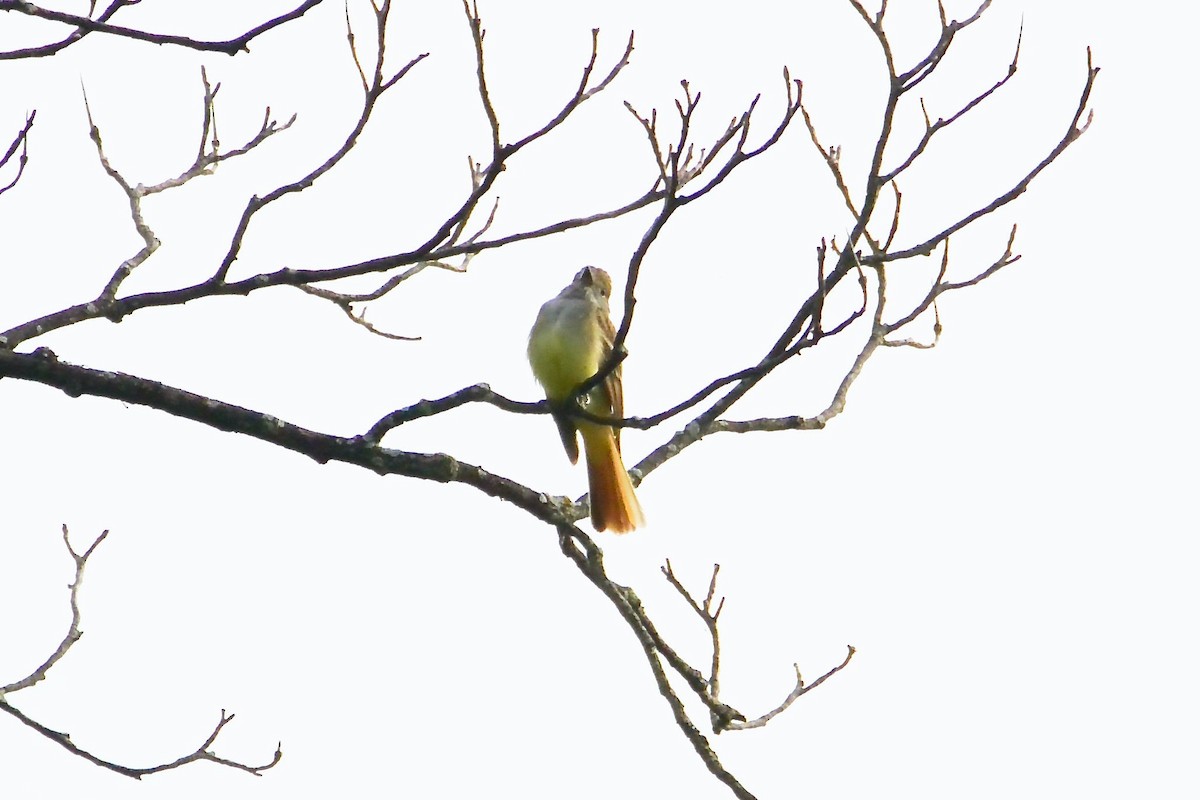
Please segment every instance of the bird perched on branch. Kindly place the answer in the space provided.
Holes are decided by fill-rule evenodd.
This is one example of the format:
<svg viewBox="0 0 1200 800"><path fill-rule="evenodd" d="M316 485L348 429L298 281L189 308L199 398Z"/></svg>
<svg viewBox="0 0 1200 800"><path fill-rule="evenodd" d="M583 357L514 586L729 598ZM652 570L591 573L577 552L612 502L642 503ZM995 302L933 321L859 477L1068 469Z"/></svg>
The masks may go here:
<svg viewBox="0 0 1200 800"><path fill-rule="evenodd" d="M543 304L531 331L527 354L535 377L544 389L569 460L576 464L579 456L577 433L582 436L588 473L591 520L596 530L626 533L646 523L620 452L620 429L570 416L568 403L583 384L596 375L607 362L613 350L615 332L609 310L612 279L603 269L585 266L557 296ZM624 417L621 369L619 365L582 397L583 408L597 416Z"/></svg>

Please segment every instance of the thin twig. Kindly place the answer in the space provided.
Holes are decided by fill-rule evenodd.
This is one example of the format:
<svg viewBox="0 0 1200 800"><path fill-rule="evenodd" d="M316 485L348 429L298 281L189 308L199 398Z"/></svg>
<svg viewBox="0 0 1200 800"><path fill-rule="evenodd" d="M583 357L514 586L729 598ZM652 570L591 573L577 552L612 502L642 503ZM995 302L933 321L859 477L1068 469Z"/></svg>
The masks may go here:
<svg viewBox="0 0 1200 800"><path fill-rule="evenodd" d="M253 765L224 758L209 750L224 726L234 719L234 714L227 714L223 708L218 723L203 743L194 751L173 761L149 767L130 767L106 760L76 745L72 740L70 734L54 730L34 720L12 705L0 696L0 711L4 711L74 755L78 756L96 765L125 776L140 780L144 776L177 768L199 761L208 761L244 771L257 776L277 765L282 759L281 743L268 763Z"/></svg>
<svg viewBox="0 0 1200 800"><path fill-rule="evenodd" d="M28 145L29 135L36 118L36 109L27 115L25 123L21 130L16 134L8 149L0 159L0 169L6 166L20 148L17 172L10 182L0 187L0 194L3 194L14 187L19 181L23 175L28 162Z"/></svg>
<svg viewBox="0 0 1200 800"><path fill-rule="evenodd" d="M6 695L35 685L45 679L49 670L57 664L83 635L80 625L81 617L79 602L79 595L87 562L97 548L108 536L109 530L103 531L83 553L78 553L70 543L68 527L64 524L62 528L62 539L74 563L74 577L69 587L69 604L71 611L71 620L66 634L58 646L41 665L36 668L24 678L0 687L0 700Z"/></svg>
<svg viewBox="0 0 1200 800"><path fill-rule="evenodd" d="M819 686L829 678L846 667L856 652L852 645L848 645L847 657L839 664L822 675L811 684L806 686L798 665L794 665L796 677L796 686L779 706L754 720L746 721L730 721L728 730L745 730L762 727L768 723L775 717L786 710L800 697Z"/></svg>

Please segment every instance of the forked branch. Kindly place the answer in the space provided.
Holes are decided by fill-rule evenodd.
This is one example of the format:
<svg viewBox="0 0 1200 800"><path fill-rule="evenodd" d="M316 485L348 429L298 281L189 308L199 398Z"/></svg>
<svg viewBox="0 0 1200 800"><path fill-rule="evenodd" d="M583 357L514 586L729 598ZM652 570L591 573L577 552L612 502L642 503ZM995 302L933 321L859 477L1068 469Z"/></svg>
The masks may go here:
<svg viewBox="0 0 1200 800"><path fill-rule="evenodd" d="M36 110L29 113L23 126L14 137L8 148L0 159L0 170L4 169L18 152L17 167L13 176L6 184L0 185L0 195L13 188L23 176L28 160L28 144L29 134L36 120Z"/></svg>
<svg viewBox="0 0 1200 800"><path fill-rule="evenodd" d="M895 173L882 172L882 155L891 137L897 108L904 94L940 63L956 32L978 20L989 4L985 2L964 22L943 22L942 36L931 52L903 74L896 73L881 14L870 16L856 0L849 0L881 42L893 80L883 111L870 173L865 180L863 201L856 203L840 165L841 148L822 145L810 113L801 109L813 144L828 167L837 191L853 216L853 226L832 270L819 269L816 290L801 304L759 366L734 373L736 380L727 388L721 378L722 395L691 422L633 468L641 477L711 433L819 429L844 410L849 390L871 356L882 346L932 346L912 339L894 340L887 336L932 308L934 312L934 343L942 332L935 299L944 292L976 285L1021 258L1012 252L1015 226L1002 256L968 280L953 282L944 280L949 250L945 251L942 269L927 296L899 314L896 322L888 324L881 319L887 302L885 264L925 254L947 243L950 236L1008 204L1022 194L1036 177L1085 132L1092 117L1087 105L1098 73L1088 50L1086 75L1077 107L1065 134L1034 167L994 201L962 217L922 243L902 249L890 250L901 226L901 194L895 186ZM827 407L815 415L793 415L737 421L720 418L790 353L797 353L810 341L826 297L848 276L857 270L866 305L866 269L876 272L876 298L871 330L865 344L834 391ZM925 140L901 165L904 169L925 152L934 133L981 104L1008 80L1007 76L972 99L949 119L927 124ZM868 232L882 191L891 184L894 197L887 234L882 243ZM869 253L859 253L856 249L860 239L869 244ZM716 393L712 384L695 397ZM846 324L862 316L853 314ZM1015 55L1008 76L1017 63Z"/></svg>
<svg viewBox="0 0 1200 800"><path fill-rule="evenodd" d="M258 775L279 763L282 757L281 747L277 747L272 761L256 766L231 760L217 755L210 749L221 731L235 716L222 710L217 725L197 749L173 761L149 767L131 767L106 760L77 745L68 733L55 730L32 718L11 704L8 697L46 679L49 672L82 636L79 595L87 562L109 533L106 529L80 554L71 543L68 529L65 523L62 527L63 541L74 563L74 578L68 588L71 617L67 633L60 644L41 665L24 677L0 687L0 709L68 751L96 765L137 780L146 775L177 768L198 761L209 761Z"/></svg>
<svg viewBox="0 0 1200 800"><path fill-rule="evenodd" d="M665 577L703 621L709 633L712 653L711 669L703 690L689 683L710 710L713 732L719 734L726 730L742 730L765 726L770 720L790 707L799 697L818 686L830 677L848 665L855 652L854 646L848 646L848 654L842 663L826 672L811 684L806 685L800 672L798 665L794 665L797 685L777 707L755 719L748 721L744 715L719 700L720 641L718 622L725 600L724 596L714 605L717 577L721 566L715 563L704 600L697 600L676 576L668 559L662 570ZM675 667L687 679L693 671L689 666Z"/></svg>
<svg viewBox="0 0 1200 800"><path fill-rule="evenodd" d="M51 56L74 44L91 32L160 45L174 45L193 50L225 53L231 56L249 49L249 43L261 35L301 17L324 0L307 0L287 13L276 16L233 38L225 40L202 40L180 35L157 33L113 24L109 21L121 8L134 5L141 0L115 0L96 18L44 8L26 0L0 0L0 12L13 12L49 21L61 23L75 29L64 38L53 43L32 47L0 52L0 61Z"/></svg>

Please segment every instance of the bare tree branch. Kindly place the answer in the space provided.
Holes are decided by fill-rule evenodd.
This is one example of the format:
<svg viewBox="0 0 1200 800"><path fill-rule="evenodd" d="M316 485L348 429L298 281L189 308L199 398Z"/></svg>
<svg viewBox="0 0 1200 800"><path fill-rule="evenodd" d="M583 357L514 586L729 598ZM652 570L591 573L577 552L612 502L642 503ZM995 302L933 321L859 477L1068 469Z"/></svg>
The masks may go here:
<svg viewBox="0 0 1200 800"><path fill-rule="evenodd" d="M340 163L355 145L368 123L379 99L414 67L430 55L426 53L415 56L393 77L385 80L383 76L387 22L391 6L390 1L386 0L381 6L375 8L376 57L370 85L365 88L361 112L358 119L340 147L322 163L294 182L281 186L261 197L255 195L248 202L237 225L226 254L218 268L207 283L216 285L225 284L229 272L240 251L243 240L256 213L283 197L305 190ZM362 70L360 58L355 46L354 37L350 33L349 38L352 58L361 76Z"/></svg>
<svg viewBox="0 0 1200 800"><path fill-rule="evenodd" d="M56 42L41 46L10 51L0 51L0 60L12 60L24 58L39 58L53 55L80 40L91 31L77 28L66 37ZM113 0L110 4L95 20L100 23L107 22L119 10L125 6L135 4L141 0ZM92 0L88 16L90 19L95 12L95 2Z"/></svg>
<svg viewBox="0 0 1200 800"><path fill-rule="evenodd" d="M47 347L27 354L0 349L0 378L9 377L32 381L57 388L74 397L85 395L104 397L153 408L178 417L199 422L219 430L242 434L307 456L320 463L339 461L369 469L379 474L393 474L444 482L461 482L514 503L540 520L554 524L563 520L561 513L541 495L530 488L444 454L414 453L379 447L363 437L342 437L319 433L284 421L276 417L125 373L96 370L60 361Z"/></svg>
<svg viewBox="0 0 1200 800"><path fill-rule="evenodd" d="M799 697L816 688L829 678L846 667L857 651L853 646L847 645L848 652L843 662L826 672L811 684L806 685L798 665L794 665L796 676L796 686L780 705L758 718L748 721L731 721L728 726L728 730L744 730L763 727L776 716L789 708Z"/></svg>
<svg viewBox="0 0 1200 800"><path fill-rule="evenodd" d="M693 686L709 708L714 733L718 734L726 730L742 730L764 726L773 718L784 711L802 695L821 684L828 678L848 665L856 650L852 646L848 646L848 654L842 663L828 671L809 686L805 685L798 666L794 665L798 685L775 709L752 721L748 721L744 715L719 700L720 639L718 625L719 616L724 607L724 596L714 605L717 578L720 568L720 564L714 566L704 601L698 601L683 585L676 576L668 559L662 570L665 577L703 621L709 632L712 651L711 670L703 689Z"/></svg>
<svg viewBox="0 0 1200 800"><path fill-rule="evenodd" d="M950 125L978 106L1007 83L1016 73L1023 31L1023 27L1018 32L1017 43L1013 58L1004 77L989 88L974 97L948 118L941 118L931 123L925 107L924 98L920 101L925 120L926 129L921 139L904 161L881 178L884 183L891 182L923 153L936 133Z"/></svg>
<svg viewBox="0 0 1200 800"><path fill-rule="evenodd" d="M665 657L669 663L681 661L662 641L636 595L629 588L620 586L609 579L603 566L603 554L591 539L574 527L562 525L558 527L561 550L605 596L612 603L638 639L660 693L668 704L676 723L709 771L741 800L755 800L755 796L748 791L735 776L726 769L708 741L691 720L681 699L672 687L662 662ZM699 676L692 668L686 667L677 671L686 677L689 672Z"/></svg>
<svg viewBox="0 0 1200 800"><path fill-rule="evenodd" d="M590 390L605 380L625 357L624 344L631 328L636 300L636 286L641 266L651 246L674 213L686 205L700 198L727 179L738 166L763 153L778 142L800 108L801 82L792 80L786 68L784 74L787 105L780 121L762 144L752 149L746 149L752 115L759 98L755 97L746 109L708 149L702 148L697 162L693 162L694 145L691 139L691 122L700 100L700 93L693 95L687 81L681 82L685 100L675 102L680 121L677 139L664 153L659 142L656 110L648 117L641 116L626 102L627 107L645 130L659 169L659 181L663 187L662 207L643 235L630 260L625 284L623 317L616 333L611 356L596 374L577 389L570 404L572 413L577 409L585 414L578 401ZM716 157L726 146L736 141L732 151L709 181L690 194L679 194L680 188L702 175L716 161ZM681 162L680 153L686 153Z"/></svg>
<svg viewBox="0 0 1200 800"><path fill-rule="evenodd" d="M199 176L210 174L218 163L247 153L275 134L290 127L295 122L295 117L281 126L271 119L268 108L259 132L245 144L226 153L220 153L215 124L215 98L220 86L212 87L205 72L202 68L201 74L204 91L201 143L195 160L189 167L177 176L149 186L131 183L111 164L105 153L99 129L94 121L91 109L84 91L84 102L89 128L89 135L95 146L100 164L108 175L119 187L129 203L131 220L143 244L142 248L118 267L98 296L84 308L94 315L110 312L121 284L137 268L147 261L161 245L159 240L143 216L142 198L182 186Z"/></svg>
<svg viewBox="0 0 1200 800"><path fill-rule="evenodd" d="M301 286L385 272L398 267L417 266L422 270L431 265L446 267L448 259L498 248L522 241L529 241L620 217L647 206L661 199L661 192L652 191L621 207L584 217L572 218L544 227L477 243L453 245L425 252L411 251L338 268L312 269L282 268L270 273L262 273L237 281L215 282L211 279L182 288L144 293L117 298L103 310L90 300L14 326L0 333L0 348L11 347L54 330L88 320L102 318L117 322L142 309L180 305L202 298L248 295L253 292L276 286Z"/></svg>
<svg viewBox="0 0 1200 800"><path fill-rule="evenodd" d="M6 695L32 686L45 679L48 671L62 659L70 649L83 636L80 627L81 614L78 600L84 571L88 560L99 545L108 535L108 530L103 531L82 554L75 551L70 541L68 527L64 524L62 528L63 541L74 563L75 569L74 579L68 587L70 591L69 602L71 613L71 621L67 632L62 641L53 653L27 676L4 686L0 686L0 700Z"/></svg>
<svg viewBox="0 0 1200 800"><path fill-rule="evenodd" d="M1093 67L1090 47L1087 56L1087 76L1078 106L1063 137L1048 155L1007 191L988 204L964 217L920 244L902 250L865 258L864 263L873 263L877 261L895 261L910 258L917 255L929 255L941 243L955 233L1016 199L1027 190L1032 181L1084 133L1090 125L1093 116L1087 107L1099 68ZM1089 111L1085 120L1080 124L1085 111Z"/></svg>
<svg viewBox="0 0 1200 800"><path fill-rule="evenodd" d="M25 0L0 0L0 12L15 12L50 21L63 23L76 29L65 38L52 44L0 53L0 60L44 57L57 53L93 32L161 45L170 44L194 50L220 52L231 56L249 49L249 43L258 36L301 17L324 0L307 0L291 11L273 18L231 39L220 41L199 40L184 36L154 33L111 24L107 21L123 7L137 4L141 0L114 0L97 19L43 8Z"/></svg>
<svg viewBox="0 0 1200 800"><path fill-rule="evenodd" d="M364 102L359 119L339 149L303 178L249 201L232 235L225 257L210 279L187 287L120 298L112 298L101 304L91 300L34 319L0 332L0 347L14 347L29 339L77 322L103 317L116 322L142 308L176 305L205 297L241 295L273 286L302 286L388 271L402 267L447 266L450 259L466 256L518 242L548 236L623 216L660 200L663 192L655 187L623 206L584 217L573 218L492 240L479 240L494 220L495 206L484 225L464 241L458 241L472 213L504 168L504 162L528 144L559 126L574 109L610 84L629 59L632 49L632 39L618 61L600 83L588 85L596 55L595 48L580 89L548 124L512 145L505 145L487 167L479 167L468 198L419 249L343 267L309 270L287 268L231 282L227 277L256 212L283 196L304 190L340 162L358 140L379 97L429 54L419 54L389 79L383 76L384 51L383 46L390 2L375 8L376 46L375 68L368 86L353 34L349 36L353 61L364 80ZM473 37L483 36L474 16L470 16Z"/></svg>
<svg viewBox="0 0 1200 800"><path fill-rule="evenodd" d="M549 413L545 401L533 402L523 402L512 400L496 393L485 384L476 384L435 400L423 400L413 405L391 412L379 420L363 435L363 439L372 443L378 443L387 432L410 421L443 413L473 402L483 402L514 413L536 414Z"/></svg>
<svg viewBox="0 0 1200 800"><path fill-rule="evenodd" d="M0 697L0 711L4 711L74 755L78 756L96 765L125 776L140 780L144 776L177 768L199 761L208 761L247 772L257 776L277 765L282 760L282 748L278 746L271 761L261 765L251 765L220 757L209 749L227 723L233 720L235 715L228 714L222 709L219 722L203 743L194 751L173 761L149 767L130 767L108 761L76 745L72 740L70 734L54 730L32 719Z"/></svg>
<svg viewBox="0 0 1200 800"><path fill-rule="evenodd" d="M0 194L3 194L14 187L24 174L28 159L28 137L36 118L36 110L28 113L24 127L17 133L4 154L0 159L0 169L4 168L16 154L19 148L20 152L16 174L8 183L0 187Z"/></svg>
<svg viewBox="0 0 1200 800"><path fill-rule="evenodd" d="M589 85L598 58L599 30L593 30L591 54L575 93L570 97L559 112L540 128L508 145L502 145L499 118L490 98L485 70L484 31L477 7L463 0L476 57L476 73L479 97L489 126L492 152L487 166L472 165L473 188L463 202L415 252L439 253L435 258L444 258L497 246L499 243L457 250L454 246L458 235L505 168L507 161L530 144L556 129L587 100L604 90L628 64L633 48L633 36L631 32L625 51L603 80L593 86ZM616 212L575 221L584 224L621 215L653 202L655 198L653 188L648 195ZM580 226L567 221L543 229L545 233L518 234L509 241L517 241Z"/></svg>
<svg viewBox="0 0 1200 800"><path fill-rule="evenodd" d="M1000 198L963 218L919 246L896 252L883 252L866 231L885 183L881 171L883 152L890 137L897 104L910 86L895 80L883 110L878 141L866 183L866 194L835 269L821 281L817 291L804 302L761 363L765 364L785 353L823 304L823 299L853 268L874 267L880 278L879 286L885 286L882 268L885 263L929 252L955 232L998 209L1024 192L1033 179L1085 131L1089 120L1080 126L1099 69L1093 67L1089 48L1087 74L1076 112L1066 134L1038 165ZM719 419L769 371L750 370L717 401L639 463L630 472L643 477L710 433L721 431L739 432L796 429L819 429L844 410L848 390L878 347L886 345L888 329L880 318L885 300L881 294L876 302L876 318L866 344L837 387L828 406L815 416L787 416L738 421ZM834 157L820 143L810 123L813 142L826 161L850 209L854 208ZM1010 252L965 285L974 285L1015 260ZM873 253L860 257L852 248L861 236L871 244ZM949 23L945 30L956 30L975 21L986 7L986 3L964 23ZM959 286L951 284L938 289L926 304L919 304L918 315L941 293ZM892 63L885 33L878 29L889 67ZM873 27L874 23L855 0L849 0ZM938 61L937 48L926 60ZM892 231L899 224L893 214ZM940 320L934 333L940 336ZM895 207L899 208L899 191Z"/></svg>
<svg viewBox="0 0 1200 800"><path fill-rule="evenodd" d="M421 336L409 336L391 333L377 328L365 318L365 308L356 312L352 306L353 298L349 296L316 287L302 285L297 287L313 296L327 300L337 307L354 323L362 327L372 334L391 340L402 341L421 341Z"/></svg>
<svg viewBox="0 0 1200 800"><path fill-rule="evenodd" d="M279 763L282 757L281 748L277 747L274 758L262 766L253 766L220 757L210 750L220 732L235 716L222 710L219 722L201 746L191 753L171 762L151 767L135 768L111 762L81 748L72 741L70 734L54 730L26 715L9 702L9 696L45 680L50 669L57 664L83 635L80 625L81 616L79 598L85 568L89 559L108 535L108 530L103 531L83 553L76 552L70 541L68 527L64 524L62 528L63 541L75 565L74 579L69 586L70 596L71 621L66 635L55 651L26 677L0 687L0 711L4 711L73 754L83 758L94 764L126 776L138 779L146 775L176 768L195 761L206 760L259 775Z"/></svg>

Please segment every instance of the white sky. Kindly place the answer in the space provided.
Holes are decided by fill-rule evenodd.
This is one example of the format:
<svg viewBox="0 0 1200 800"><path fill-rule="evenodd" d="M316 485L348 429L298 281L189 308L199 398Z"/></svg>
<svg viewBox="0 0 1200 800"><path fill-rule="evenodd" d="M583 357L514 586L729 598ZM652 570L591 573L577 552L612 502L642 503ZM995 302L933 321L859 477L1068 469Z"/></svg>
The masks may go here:
<svg viewBox="0 0 1200 800"><path fill-rule="evenodd" d="M1198 689L1194 316L1196 257L1169 251L1195 211L1186 77L1196 14L1171 5L998 1L924 92L936 117L1002 76L1023 16L1021 71L994 101L945 133L940 153L904 183L908 243L1001 193L1063 134L1084 81L1087 44L1100 68L1092 129L1019 200L953 244L960 276L996 258L1014 221L1023 259L980 287L943 298L943 341L934 351L884 350L868 366L843 414L824 432L713 436L655 473L639 491L651 527L628 537L599 536L611 577L634 588L669 638L700 667L707 659L705 632L657 572L665 557L700 592L715 561L722 565L723 699L753 716L772 708L791 688L794 661L811 680L858 647L853 664L764 729L714 739L725 764L759 797L1196 797ZM191 752L226 708L238 714L214 748L229 759L266 762L281 738L285 761L261 779L204 763L134 782L74 758L5 715L0 720L5 797L141 798L346 796L727 797L676 729L628 629L559 552L554 532L479 492L332 466L145 409L0 381L0 440L6 473L0 492L0 684L39 665L65 631L70 564L57 533L65 521L81 546L108 527L82 592L85 637L43 683L8 700L101 757L139 767ZM264 105L296 127L210 177L145 202L163 249L125 284L127 293L184 285L210 273L248 196L311 170L346 133L358 98L338 3L330 2L232 59L93 36L52 60L1 63L0 134L37 108L26 179L0 200L0 328L93 296L137 244L123 198L98 167L82 113L81 77L111 160L134 182L155 183L189 164L199 138L200 63L222 87L217 114L226 148L256 131ZM506 141L541 125L569 94L597 26L607 64L636 29L633 65L557 134L512 163L499 185L501 232L601 209L642 193L653 173L643 135L620 102L669 114L681 77L703 92L701 125L713 136L762 91L755 131L765 134L783 108L781 66L798 76L825 143L841 145L848 175L860 179L883 97L877 46L847 3L741 3L737 6L484 2L490 82ZM66 361L134 373L334 434L358 434L387 411L480 381L513 398L536 399L523 348L536 308L588 262L621 274L648 215L478 256L465 275L429 272L367 311L375 325L424 340L388 342L349 324L335 308L287 288L81 325L38 340ZM628 413L652 414L759 355L810 284L820 236L843 236L851 224L799 120L780 145L674 221L646 260L625 374ZM395 68L420 51L433 54L386 97L358 150L316 187L261 214L234 269L240 277L281 267L330 267L411 248L466 192L466 157L487 154L465 18L455 2L400 4L389 45ZM586 477L564 459L550 420L472 407L393 431L387 445L450 454L551 493L580 495ZM820 412L863 333L833 341L766 383L732 417ZM124 25L226 38L290 3L142 4L122 12ZM909 0L890 8L902 61L937 35L934 3ZM675 431L673 425L624 437L627 460L639 459ZM0 47L32 44L39 31L0 15ZM897 293L921 291L932 263L892 270ZM974 3L949 2L950 16L967 16Z"/></svg>

